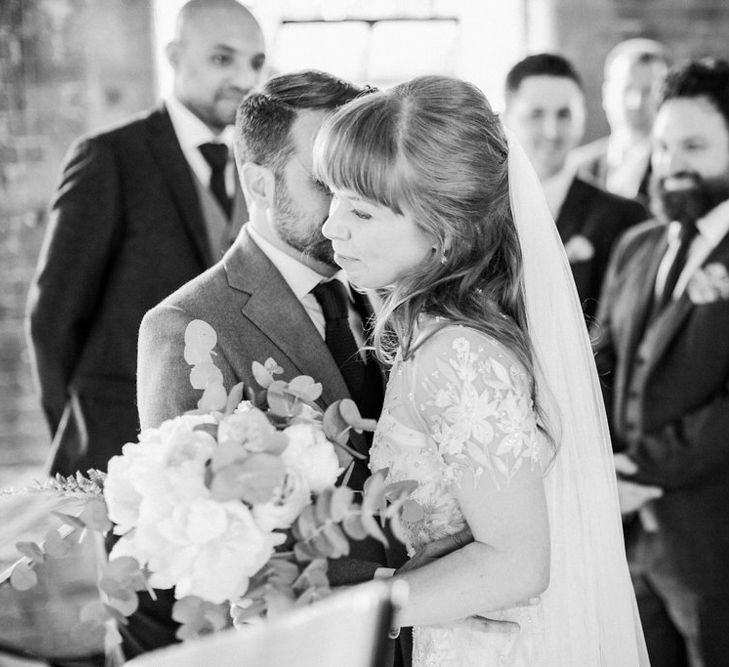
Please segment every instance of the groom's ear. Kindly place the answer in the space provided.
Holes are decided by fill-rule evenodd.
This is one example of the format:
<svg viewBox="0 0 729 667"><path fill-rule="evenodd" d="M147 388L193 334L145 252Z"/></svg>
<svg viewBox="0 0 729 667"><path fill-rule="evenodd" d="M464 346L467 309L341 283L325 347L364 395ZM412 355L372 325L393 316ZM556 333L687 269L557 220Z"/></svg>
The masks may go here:
<svg viewBox="0 0 729 667"><path fill-rule="evenodd" d="M273 206L275 191L275 178L273 172L270 168L250 162L246 162L241 166L240 173L241 185L245 194L253 204L265 209Z"/></svg>

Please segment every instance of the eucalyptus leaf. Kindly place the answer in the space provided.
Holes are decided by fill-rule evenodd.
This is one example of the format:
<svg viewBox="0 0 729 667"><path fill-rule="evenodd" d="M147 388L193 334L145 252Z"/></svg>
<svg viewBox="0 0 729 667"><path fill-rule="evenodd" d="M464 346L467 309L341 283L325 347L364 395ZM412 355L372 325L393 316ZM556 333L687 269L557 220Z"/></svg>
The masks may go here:
<svg viewBox="0 0 729 667"><path fill-rule="evenodd" d="M345 535L340 527L334 523L328 523L321 529L324 535L333 547L333 558L338 558L349 555L350 545Z"/></svg>
<svg viewBox="0 0 729 667"><path fill-rule="evenodd" d="M387 540L379 525L372 515L363 512L362 517L362 523L368 535L378 540L386 547L388 546Z"/></svg>
<svg viewBox="0 0 729 667"><path fill-rule="evenodd" d="M40 546L36 543L27 541L16 542L16 548L19 553L34 562L41 563L45 561L45 555Z"/></svg>
<svg viewBox="0 0 729 667"><path fill-rule="evenodd" d="M334 489L331 500L330 507L330 515L332 520L338 523L342 522L351 510L354 496L354 492L349 487L343 486Z"/></svg>
<svg viewBox="0 0 729 667"><path fill-rule="evenodd" d="M314 507L310 505L305 507L296 522L302 539L307 540L311 538L316 532L318 525L316 520Z"/></svg>
<svg viewBox="0 0 729 667"><path fill-rule="evenodd" d="M135 592L126 590L120 590L114 595L109 597L109 602L107 603L124 616L127 617L134 613L138 609L139 601L137 594Z"/></svg>
<svg viewBox="0 0 729 667"><path fill-rule="evenodd" d="M37 576L31 565L24 561L19 561L14 567L10 576L10 584L12 588L18 591L23 591L31 589L37 584L38 580Z"/></svg>
<svg viewBox="0 0 729 667"><path fill-rule="evenodd" d="M232 414L238 406L243 401L243 395L244 383L240 382L234 385L228 395L225 410L225 414Z"/></svg>
<svg viewBox="0 0 729 667"><path fill-rule="evenodd" d="M83 521L78 518L74 516L59 512L55 511L52 511L52 514L58 518L64 523L73 527L74 528L83 530L86 527Z"/></svg>
<svg viewBox="0 0 729 667"><path fill-rule="evenodd" d="M331 503L333 495L333 488L326 488L320 493L316 499L314 507L315 507L315 518L317 523L321 525L329 520L331 515Z"/></svg>
<svg viewBox="0 0 729 667"><path fill-rule="evenodd" d="M85 506L79 517L87 527L98 532L105 533L112 528L113 525L108 516L108 510L105 501L101 498L95 498L86 502Z"/></svg>
<svg viewBox="0 0 729 667"><path fill-rule="evenodd" d="M255 361L252 364L252 373L256 381L262 388L267 389L274 381L273 375L259 362Z"/></svg>
<svg viewBox="0 0 729 667"><path fill-rule="evenodd" d="M424 511L421 505L415 501L407 498L403 503L400 515L403 521L410 523L421 521L424 516Z"/></svg>
<svg viewBox="0 0 729 667"><path fill-rule="evenodd" d="M343 521L342 526L346 534L354 540L363 540L369 535L363 523L361 515L353 513L347 516Z"/></svg>
<svg viewBox="0 0 729 667"><path fill-rule="evenodd" d="M66 539L62 538L58 531L55 529L50 529L46 534L43 542L45 553L52 558L62 558L68 555L72 551L73 545Z"/></svg>
<svg viewBox="0 0 729 667"><path fill-rule="evenodd" d="M211 361L211 353L217 342L217 334L211 325L204 321L199 319L194 319L187 326L184 335L185 346L184 351L184 357L186 362L191 365L194 365Z"/></svg>
<svg viewBox="0 0 729 667"><path fill-rule="evenodd" d="M322 387L321 383L316 382L309 376L302 375L294 378L288 383L287 392L307 402L315 402L321 395L322 391Z"/></svg>
<svg viewBox="0 0 729 667"><path fill-rule="evenodd" d="M283 484L286 472L285 466L280 458L265 452L252 454L241 462L231 464L218 470L215 474L210 487L214 498L221 502L229 500L239 499L252 505L268 502L273 499L275 493Z"/></svg>

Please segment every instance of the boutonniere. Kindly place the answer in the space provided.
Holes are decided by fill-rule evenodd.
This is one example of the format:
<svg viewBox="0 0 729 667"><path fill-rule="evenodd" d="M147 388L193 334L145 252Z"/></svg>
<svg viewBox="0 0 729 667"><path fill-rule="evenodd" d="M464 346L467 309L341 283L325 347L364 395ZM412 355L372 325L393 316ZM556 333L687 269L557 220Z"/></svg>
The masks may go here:
<svg viewBox="0 0 729 667"><path fill-rule="evenodd" d="M710 303L720 300L729 300L729 273L724 265L720 263L711 263L696 271L692 276L687 286L687 293L690 299L693 303L698 305Z"/></svg>
<svg viewBox="0 0 729 667"><path fill-rule="evenodd" d="M595 253L595 248L589 239L582 235L574 235L565 245L565 250L568 260L571 264L591 260Z"/></svg>

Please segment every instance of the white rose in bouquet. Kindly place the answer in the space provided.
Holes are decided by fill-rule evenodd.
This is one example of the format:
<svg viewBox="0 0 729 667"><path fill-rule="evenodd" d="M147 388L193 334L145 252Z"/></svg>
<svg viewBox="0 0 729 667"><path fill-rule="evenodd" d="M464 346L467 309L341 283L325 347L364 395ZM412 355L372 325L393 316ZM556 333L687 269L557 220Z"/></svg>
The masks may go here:
<svg viewBox="0 0 729 667"><path fill-rule="evenodd" d="M288 437L288 444L281 457L288 468L299 471L312 493L319 493L329 486L334 484L341 471L336 453L332 444L325 436L319 425L306 423L298 423L287 428L282 432Z"/></svg>
<svg viewBox="0 0 729 667"><path fill-rule="evenodd" d="M109 518L115 523L114 534L125 534L138 523L141 507L146 503L156 504L193 498L208 492L204 484L204 467L216 446L214 438L206 432L194 429L198 424L211 423L211 417L204 415L185 415L166 421L158 428L147 429L140 434L139 443L128 443L123 446L121 456L112 457L108 466L108 473L104 487L104 497L108 508Z"/></svg>

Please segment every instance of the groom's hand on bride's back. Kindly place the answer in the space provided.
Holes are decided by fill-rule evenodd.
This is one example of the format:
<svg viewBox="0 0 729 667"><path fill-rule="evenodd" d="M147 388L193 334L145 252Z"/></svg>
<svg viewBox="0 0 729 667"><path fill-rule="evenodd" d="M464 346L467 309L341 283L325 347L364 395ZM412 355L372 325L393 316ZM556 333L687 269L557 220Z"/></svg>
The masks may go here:
<svg viewBox="0 0 729 667"><path fill-rule="evenodd" d="M429 543L419 548L413 557L395 571L398 575L424 566L467 545L474 540L470 528L466 527L457 533L449 535ZM493 633L506 633L517 632L521 629L517 622L493 619L480 615L475 615L460 622L478 631ZM536 597L514 606L531 606L539 603L540 598Z"/></svg>
<svg viewBox="0 0 729 667"><path fill-rule="evenodd" d="M474 540L470 529L467 527L457 533L449 535L429 543L421 547L416 551L415 555L396 570L396 574L402 574L411 570L417 569L434 561L463 547Z"/></svg>

